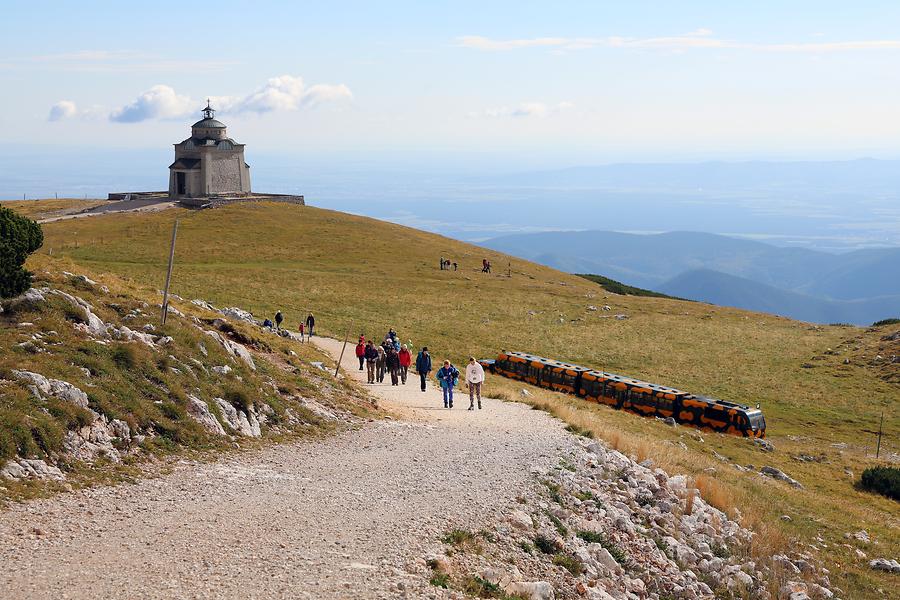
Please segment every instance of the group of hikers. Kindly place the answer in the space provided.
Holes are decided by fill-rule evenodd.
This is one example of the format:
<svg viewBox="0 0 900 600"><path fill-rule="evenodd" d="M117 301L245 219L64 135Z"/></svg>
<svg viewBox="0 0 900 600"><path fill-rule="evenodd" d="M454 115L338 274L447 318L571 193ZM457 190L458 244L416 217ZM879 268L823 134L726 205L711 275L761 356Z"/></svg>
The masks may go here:
<svg viewBox="0 0 900 600"><path fill-rule="evenodd" d="M359 362L359 371L366 369L368 384L380 383L384 381L386 374L390 374L391 386L406 385L412 355L410 346L401 342L392 327L382 343L377 345L371 340L366 341L364 333L360 335L355 350L355 354ZM474 357L470 357L465 372L465 382L468 388L470 403L468 410L474 410L477 402L477 408L482 409L482 388L485 377L483 368ZM444 408L453 408L454 390L459 384L460 372L449 360L445 360L435 374L442 390ZM428 378L433 369L432 358L426 346L416 355L415 372L419 375L421 392L425 392Z"/></svg>
<svg viewBox="0 0 900 600"><path fill-rule="evenodd" d="M303 341L305 334L308 340L314 335L315 323L315 318L310 311L305 320L298 323L298 331L300 335L300 340ZM263 321L263 326L278 333L284 331L282 325L284 318L282 311L278 310L274 316L274 321L267 318Z"/></svg>
<svg viewBox="0 0 900 600"><path fill-rule="evenodd" d="M440 270L449 270L458 271L458 263L449 259L445 259L442 255L440 258ZM485 258L482 262L482 273L491 273L491 262Z"/></svg>

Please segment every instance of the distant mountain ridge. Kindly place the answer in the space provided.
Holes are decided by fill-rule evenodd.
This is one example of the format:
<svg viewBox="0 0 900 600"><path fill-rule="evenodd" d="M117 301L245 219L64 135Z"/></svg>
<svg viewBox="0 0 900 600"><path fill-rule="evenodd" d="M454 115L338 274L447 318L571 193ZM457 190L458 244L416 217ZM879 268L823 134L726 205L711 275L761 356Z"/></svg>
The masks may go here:
<svg viewBox="0 0 900 600"><path fill-rule="evenodd" d="M782 248L759 242L706 233L678 232L645 235L603 231L580 231L508 235L487 240L483 245L570 272L600 274L631 285L685 298L775 313L815 322L847 322L865 324L900 314L900 276L900 248L872 249L839 254L796 248Z"/></svg>

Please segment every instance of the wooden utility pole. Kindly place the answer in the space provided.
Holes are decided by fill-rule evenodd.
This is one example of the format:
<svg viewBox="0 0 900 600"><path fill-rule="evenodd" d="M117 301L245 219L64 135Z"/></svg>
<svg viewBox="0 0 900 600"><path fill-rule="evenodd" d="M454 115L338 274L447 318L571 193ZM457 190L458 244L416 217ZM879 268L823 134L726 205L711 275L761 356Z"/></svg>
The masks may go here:
<svg viewBox="0 0 900 600"><path fill-rule="evenodd" d="M350 332L352 328L352 322L347 330L340 355L339 359L337 363L334 376L337 377L338 373L342 360L348 341Z"/></svg>
<svg viewBox="0 0 900 600"><path fill-rule="evenodd" d="M169 290L174 260L174 255L178 224L178 220L176 219L173 226L167 274L165 283L161 314L161 325L165 325L167 317L168 302Z"/></svg>
<svg viewBox="0 0 900 600"><path fill-rule="evenodd" d="M876 453L876 459L879 458L880 452L880 447L883 429L883 423L884 411L882 410L877 442Z"/></svg>

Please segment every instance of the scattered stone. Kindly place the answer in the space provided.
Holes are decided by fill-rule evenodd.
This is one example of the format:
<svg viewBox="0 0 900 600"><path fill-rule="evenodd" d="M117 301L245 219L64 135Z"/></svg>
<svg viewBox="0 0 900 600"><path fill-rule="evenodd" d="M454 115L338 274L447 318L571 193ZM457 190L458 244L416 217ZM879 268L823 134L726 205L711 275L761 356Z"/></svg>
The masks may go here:
<svg viewBox="0 0 900 600"><path fill-rule="evenodd" d="M223 365L221 366L215 366L211 367L211 370L216 373L225 376L232 372L233 369L228 365Z"/></svg>
<svg viewBox="0 0 900 600"><path fill-rule="evenodd" d="M520 390L520 394L524 397L528 397L532 394L527 389L523 388L521 389Z"/></svg>
<svg viewBox="0 0 900 600"><path fill-rule="evenodd" d="M803 489L803 486L797 481L778 469L770 466L763 466L760 471L760 473L777 480L783 481L796 488Z"/></svg>
<svg viewBox="0 0 900 600"><path fill-rule="evenodd" d="M775 446L769 441L765 439L759 438L753 438L753 443L763 451L766 452L775 452Z"/></svg>
<svg viewBox="0 0 900 600"><path fill-rule="evenodd" d="M883 558L878 558L870 561L869 565L871 569L896 573L900 573L900 562Z"/></svg>
<svg viewBox="0 0 900 600"><path fill-rule="evenodd" d="M545 581L539 581L537 582L515 582L509 585L504 591L509 595L517 595L530 600L553 600L556 596L552 585Z"/></svg>

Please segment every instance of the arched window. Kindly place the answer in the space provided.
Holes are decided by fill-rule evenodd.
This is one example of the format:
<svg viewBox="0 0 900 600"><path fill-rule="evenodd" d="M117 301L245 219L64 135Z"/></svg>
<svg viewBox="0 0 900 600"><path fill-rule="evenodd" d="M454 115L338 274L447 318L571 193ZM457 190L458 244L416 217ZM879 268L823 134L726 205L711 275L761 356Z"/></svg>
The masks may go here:
<svg viewBox="0 0 900 600"><path fill-rule="evenodd" d="M234 146L231 142L226 140L227 141L223 141L218 144L218 149L221 150L233 150Z"/></svg>
<svg viewBox="0 0 900 600"><path fill-rule="evenodd" d="M196 148L195 147L195 145L192 139L189 139L184 143L183 148L187 150Z"/></svg>

